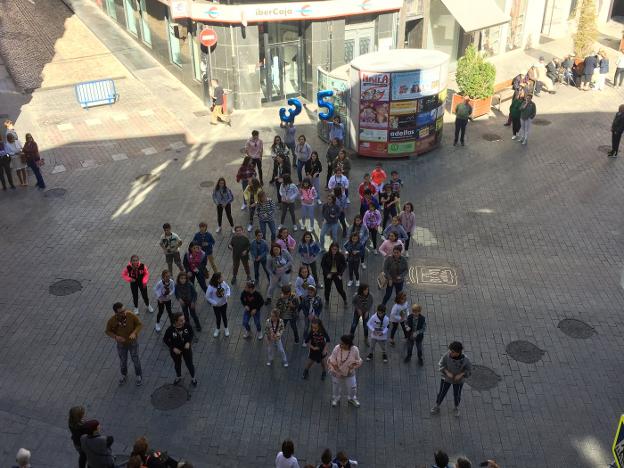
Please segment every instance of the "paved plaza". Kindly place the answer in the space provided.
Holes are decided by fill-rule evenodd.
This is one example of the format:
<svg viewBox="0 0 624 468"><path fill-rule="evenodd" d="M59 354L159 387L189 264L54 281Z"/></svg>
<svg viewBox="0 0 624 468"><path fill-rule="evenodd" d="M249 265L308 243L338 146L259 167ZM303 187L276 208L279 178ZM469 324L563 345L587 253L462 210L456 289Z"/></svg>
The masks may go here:
<svg viewBox="0 0 624 468"><path fill-rule="evenodd" d="M187 246L200 221L207 221L213 234L217 218L210 194L218 177L224 176L235 192L234 221L246 226L247 212L240 211L241 190L234 180L246 136L256 127L267 146L279 129L276 108L234 114L234 127L209 128L206 115L194 115L196 130L190 131L183 117L129 74L117 82L123 99L113 106L85 111L73 109L72 88L52 86L29 95L0 91L4 114L17 118L17 133L31 132L43 147L47 192L31 188L0 193L0 227L4 272L0 296L0 465L10 465L19 446L30 448L36 468L69 468L77 463L66 422L69 406L85 405L88 417L100 419L105 434L115 435L114 454L128 454L136 437L146 434L152 446L192 460L196 467L272 467L282 439L293 438L299 463L318 463L322 449L345 450L365 468L430 467L434 450L444 448L453 460L464 454L476 463L494 457L502 468L554 467L603 468L611 461L610 446L624 402L621 358L624 301L622 200L624 196L624 161L607 159L611 119L624 94L608 86L601 94L562 87L557 94L536 99L538 115L527 147L514 142L501 114L469 123L466 147L452 147L452 119L445 124L442 148L419 158L385 163L386 170L397 169L405 183L401 199L415 204L417 229L410 257L409 301L420 303L428 320L423 367L403 363L403 338L390 351L390 363L366 362L358 372L360 408L330 406L331 384L314 368L308 381L301 378L307 354L286 331L285 347L291 367L265 367L265 343L242 338L239 276L228 311L232 336L213 339L214 313L202 298L198 303L203 329L194 350L199 386L193 389L186 374L183 393L167 403L180 406L169 411L155 408L153 395L174 380L173 365L161 335L154 332L155 315L140 310L144 328L139 337L144 386L117 386L118 360L113 341L103 333L115 301L131 304L130 292L120 273L132 254L138 254L151 270L150 294L159 270L167 267L158 244L162 224L169 221ZM461 340L477 371L464 388L461 417L454 418L449 396L437 416L429 415L440 383L436 362L452 340ZM349 328L352 316L335 292L323 316L333 343ZM217 233L216 262L230 280L229 232ZM315 115L300 115L299 127L324 160L325 145L315 136ZM375 161L355 158L350 180L356 185ZM363 278L373 285L381 267L381 258L369 256ZM360 207L354 190L349 221ZM365 352L360 327L355 343ZM270 172L268 154L264 159L265 173ZM377 303L382 295L372 288Z"/></svg>

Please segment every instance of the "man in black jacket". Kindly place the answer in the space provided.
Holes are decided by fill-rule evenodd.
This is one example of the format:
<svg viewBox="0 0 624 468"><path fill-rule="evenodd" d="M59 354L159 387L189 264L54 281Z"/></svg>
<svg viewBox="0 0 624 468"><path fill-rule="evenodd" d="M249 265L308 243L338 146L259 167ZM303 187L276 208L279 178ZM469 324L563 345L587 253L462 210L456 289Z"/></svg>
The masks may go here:
<svg viewBox="0 0 624 468"><path fill-rule="evenodd" d="M608 153L608 157L616 158L619 150L619 147L622 134L624 131L624 104L621 104L613 120L611 129L612 133L612 150Z"/></svg>

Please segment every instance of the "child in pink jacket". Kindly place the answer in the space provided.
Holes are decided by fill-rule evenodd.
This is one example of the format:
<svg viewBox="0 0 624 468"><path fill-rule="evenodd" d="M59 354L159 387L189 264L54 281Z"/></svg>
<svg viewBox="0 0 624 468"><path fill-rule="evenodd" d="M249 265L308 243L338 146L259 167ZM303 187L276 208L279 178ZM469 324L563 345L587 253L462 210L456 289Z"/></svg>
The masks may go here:
<svg viewBox="0 0 624 468"><path fill-rule="evenodd" d="M135 315L139 315L138 300L138 294L140 290L145 306L148 308L149 312L154 312L153 308L149 303L149 298L147 292L147 286L149 278L149 272L147 266L140 262L138 255L132 255L130 261L121 273L124 280L129 283L132 295Z"/></svg>

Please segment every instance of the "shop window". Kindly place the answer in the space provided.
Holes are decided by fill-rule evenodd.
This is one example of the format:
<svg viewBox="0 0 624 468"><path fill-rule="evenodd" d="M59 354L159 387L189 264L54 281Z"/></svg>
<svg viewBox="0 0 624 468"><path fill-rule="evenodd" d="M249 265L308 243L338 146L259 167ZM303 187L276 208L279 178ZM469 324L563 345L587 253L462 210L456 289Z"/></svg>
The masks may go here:
<svg viewBox="0 0 624 468"><path fill-rule="evenodd" d="M345 36L344 55L345 63L350 63L355 58L359 56L373 51L372 47L374 35L374 27L361 27L353 28L349 26L345 30Z"/></svg>
<svg viewBox="0 0 624 468"><path fill-rule="evenodd" d="M527 0L513 0L510 13L511 19L508 37L507 39L506 50L508 51L520 48L523 46L522 42L525 24L527 4Z"/></svg>
<svg viewBox="0 0 624 468"><path fill-rule="evenodd" d="M203 60L203 56L199 42L198 37L200 31L196 29L196 34L192 37L190 41L192 57L193 57L193 67L194 79L201 82L203 73L205 69L205 65Z"/></svg>
<svg viewBox="0 0 624 468"><path fill-rule="evenodd" d="M150 47L152 46L151 32L149 26L148 19L148 15L146 7L146 0L140 0L140 5L141 27L142 39L144 43Z"/></svg>
<svg viewBox="0 0 624 468"><path fill-rule="evenodd" d="M106 0L106 11L109 16L117 22L117 18L115 4L115 0Z"/></svg>
<svg viewBox="0 0 624 468"><path fill-rule="evenodd" d="M134 0L124 0L124 8L126 19L126 26L128 31L134 36L138 36L138 28L135 14L134 5Z"/></svg>
<svg viewBox="0 0 624 468"><path fill-rule="evenodd" d="M428 35L427 47L447 53L450 57L450 62L455 62L458 57L458 49L463 53L466 44L464 37L460 45L460 34L459 27L454 18L444 4L439 0L432 0L430 7Z"/></svg>
<svg viewBox="0 0 624 468"><path fill-rule="evenodd" d="M176 37L175 30L175 23L172 23L167 15L166 22L168 34L168 41L169 45L170 57L171 62L178 66L182 66L182 55L181 51L180 38Z"/></svg>

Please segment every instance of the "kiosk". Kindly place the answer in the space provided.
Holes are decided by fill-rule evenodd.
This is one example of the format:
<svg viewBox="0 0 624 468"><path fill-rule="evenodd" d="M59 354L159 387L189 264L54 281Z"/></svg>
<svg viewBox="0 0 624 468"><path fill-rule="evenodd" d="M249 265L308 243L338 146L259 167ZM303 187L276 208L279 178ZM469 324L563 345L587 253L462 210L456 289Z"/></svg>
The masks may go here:
<svg viewBox="0 0 624 468"><path fill-rule="evenodd" d="M395 49L363 55L356 58L350 63L350 95L349 146L361 156L380 158L396 158L421 154L437 147L441 141L446 93L449 56L439 51L419 49Z"/></svg>

